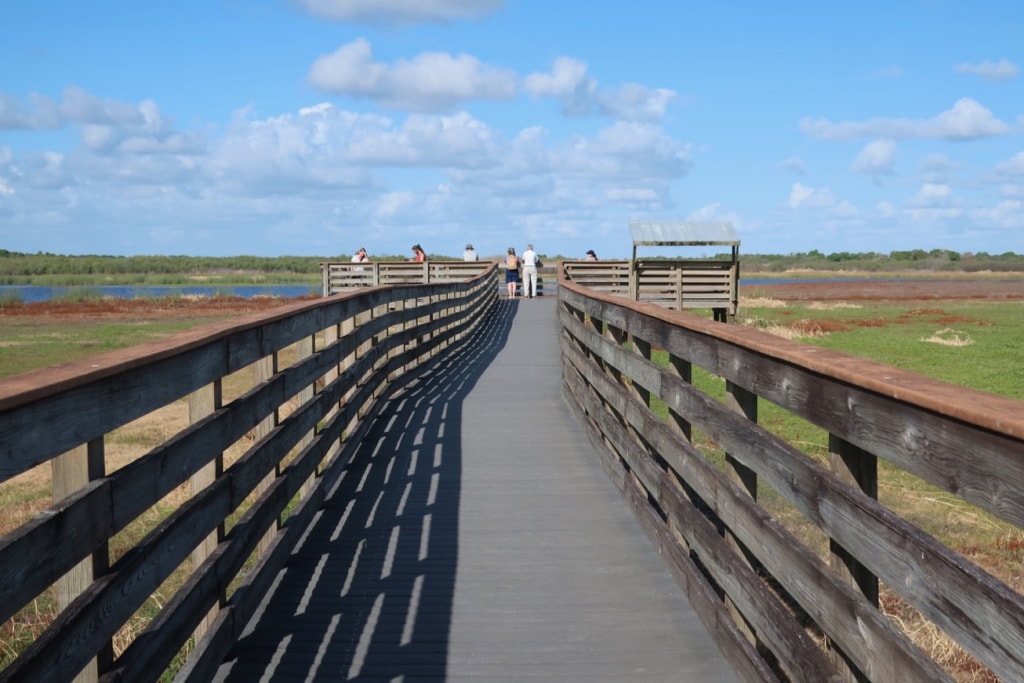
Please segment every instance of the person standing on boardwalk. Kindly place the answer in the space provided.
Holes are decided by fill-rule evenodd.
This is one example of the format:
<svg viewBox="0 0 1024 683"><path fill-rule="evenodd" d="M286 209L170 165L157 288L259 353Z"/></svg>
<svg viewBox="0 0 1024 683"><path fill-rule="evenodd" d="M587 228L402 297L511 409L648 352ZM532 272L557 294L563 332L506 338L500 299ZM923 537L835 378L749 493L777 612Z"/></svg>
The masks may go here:
<svg viewBox="0 0 1024 683"><path fill-rule="evenodd" d="M506 261L506 277L505 281L509 299L515 299L520 274L519 263L514 247L509 247L507 252Z"/></svg>
<svg viewBox="0 0 1024 683"><path fill-rule="evenodd" d="M414 256L409 260L416 262L424 262L426 259L426 255L425 253L419 244L415 244L412 249Z"/></svg>
<svg viewBox="0 0 1024 683"><path fill-rule="evenodd" d="M597 261L598 259L594 250L589 250L586 252L585 261Z"/></svg>
<svg viewBox="0 0 1024 683"><path fill-rule="evenodd" d="M527 248L522 255L520 261L521 261L522 275L524 287L523 295L528 298L532 298L536 297L538 269L540 260L536 253L532 244L528 244Z"/></svg>
<svg viewBox="0 0 1024 683"><path fill-rule="evenodd" d="M473 262L478 261L478 254L474 249L472 244L467 244L463 256L463 260L467 262Z"/></svg>
<svg viewBox="0 0 1024 683"><path fill-rule="evenodd" d="M368 263L369 261L368 255L365 247L361 247L351 258L351 263ZM365 269L360 266L353 269L353 270L358 271L362 271Z"/></svg>

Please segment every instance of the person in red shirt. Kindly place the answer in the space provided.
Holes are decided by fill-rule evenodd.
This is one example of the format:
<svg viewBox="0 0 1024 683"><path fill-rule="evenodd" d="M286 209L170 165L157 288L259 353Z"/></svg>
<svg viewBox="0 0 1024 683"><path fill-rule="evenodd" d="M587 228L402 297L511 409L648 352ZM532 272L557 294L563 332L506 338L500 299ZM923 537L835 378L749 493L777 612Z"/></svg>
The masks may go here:
<svg viewBox="0 0 1024 683"><path fill-rule="evenodd" d="M424 262L426 259L426 255L425 253L419 244L415 244L412 248L414 255L411 261L420 262Z"/></svg>

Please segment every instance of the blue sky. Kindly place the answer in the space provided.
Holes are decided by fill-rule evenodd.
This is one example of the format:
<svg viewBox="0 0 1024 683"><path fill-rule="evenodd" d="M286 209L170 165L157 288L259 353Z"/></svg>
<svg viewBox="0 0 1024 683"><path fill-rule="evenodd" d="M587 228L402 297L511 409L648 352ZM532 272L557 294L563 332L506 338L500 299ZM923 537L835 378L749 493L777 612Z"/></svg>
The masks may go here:
<svg viewBox="0 0 1024 683"><path fill-rule="evenodd" d="M742 240L741 253L852 252L922 249L1024 253L1024 3L945 0L822 2L542 2L526 0L180 0L174 3L3 0L0 17L0 250L73 254L345 255L364 245L372 254L408 254L414 242L434 254L458 255L469 241L484 255L532 242L542 254L629 256L629 219L730 221Z"/></svg>

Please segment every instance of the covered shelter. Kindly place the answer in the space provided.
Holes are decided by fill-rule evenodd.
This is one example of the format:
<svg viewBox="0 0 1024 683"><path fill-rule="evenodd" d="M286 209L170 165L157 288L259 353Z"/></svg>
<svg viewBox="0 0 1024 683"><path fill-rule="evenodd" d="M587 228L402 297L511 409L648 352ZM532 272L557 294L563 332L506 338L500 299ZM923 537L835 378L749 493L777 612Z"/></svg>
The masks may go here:
<svg viewBox="0 0 1024 683"><path fill-rule="evenodd" d="M731 223L694 221L629 221L633 247L630 265L630 294L634 300L652 301L675 308L712 308L715 319L724 322L734 318L738 308L739 252L740 241ZM638 247L697 247L717 246L730 248L726 257L676 258L657 257L645 259L638 256Z"/></svg>

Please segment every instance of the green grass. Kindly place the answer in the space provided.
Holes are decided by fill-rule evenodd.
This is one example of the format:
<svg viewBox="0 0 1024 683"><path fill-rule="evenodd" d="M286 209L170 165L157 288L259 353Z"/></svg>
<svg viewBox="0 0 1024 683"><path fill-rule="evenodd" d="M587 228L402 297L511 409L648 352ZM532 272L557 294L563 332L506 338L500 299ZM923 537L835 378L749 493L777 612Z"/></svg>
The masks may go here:
<svg viewBox="0 0 1024 683"><path fill-rule="evenodd" d="M762 327L775 325L832 330L823 335L798 338L802 342L859 356L962 386L1017 399L1024 398L1024 302L936 302L926 305L867 305L857 308L811 308L807 306L788 306L784 308L752 308L743 310L744 318Z"/></svg>
<svg viewBox="0 0 1024 683"><path fill-rule="evenodd" d="M30 370L59 364L90 357L100 353L132 346L195 326L198 321L187 319L150 320L133 322L102 322L70 323L46 319L15 322L6 319L0 330L0 378L11 376Z"/></svg>
<svg viewBox="0 0 1024 683"><path fill-rule="evenodd" d="M800 304L743 308L740 322L775 332L806 330L810 336L795 336L796 341L859 356L966 387L1016 399L1024 399L1024 304L1017 302L936 302L926 305L872 304L855 307L824 307ZM964 553L999 575L1024 563L1018 551L1024 532L883 461L879 462L879 501L947 545ZM828 463L828 432L762 398L758 403L758 424L824 465ZM821 553L827 552L827 539L775 491L761 482L759 500L766 509L810 547ZM696 366L692 373L693 386L719 401L725 398L725 381ZM696 429L693 441L697 449L719 468L725 466L724 452ZM668 409L655 398L651 408L664 419ZM654 352L654 361L664 366L668 363L667 352Z"/></svg>

